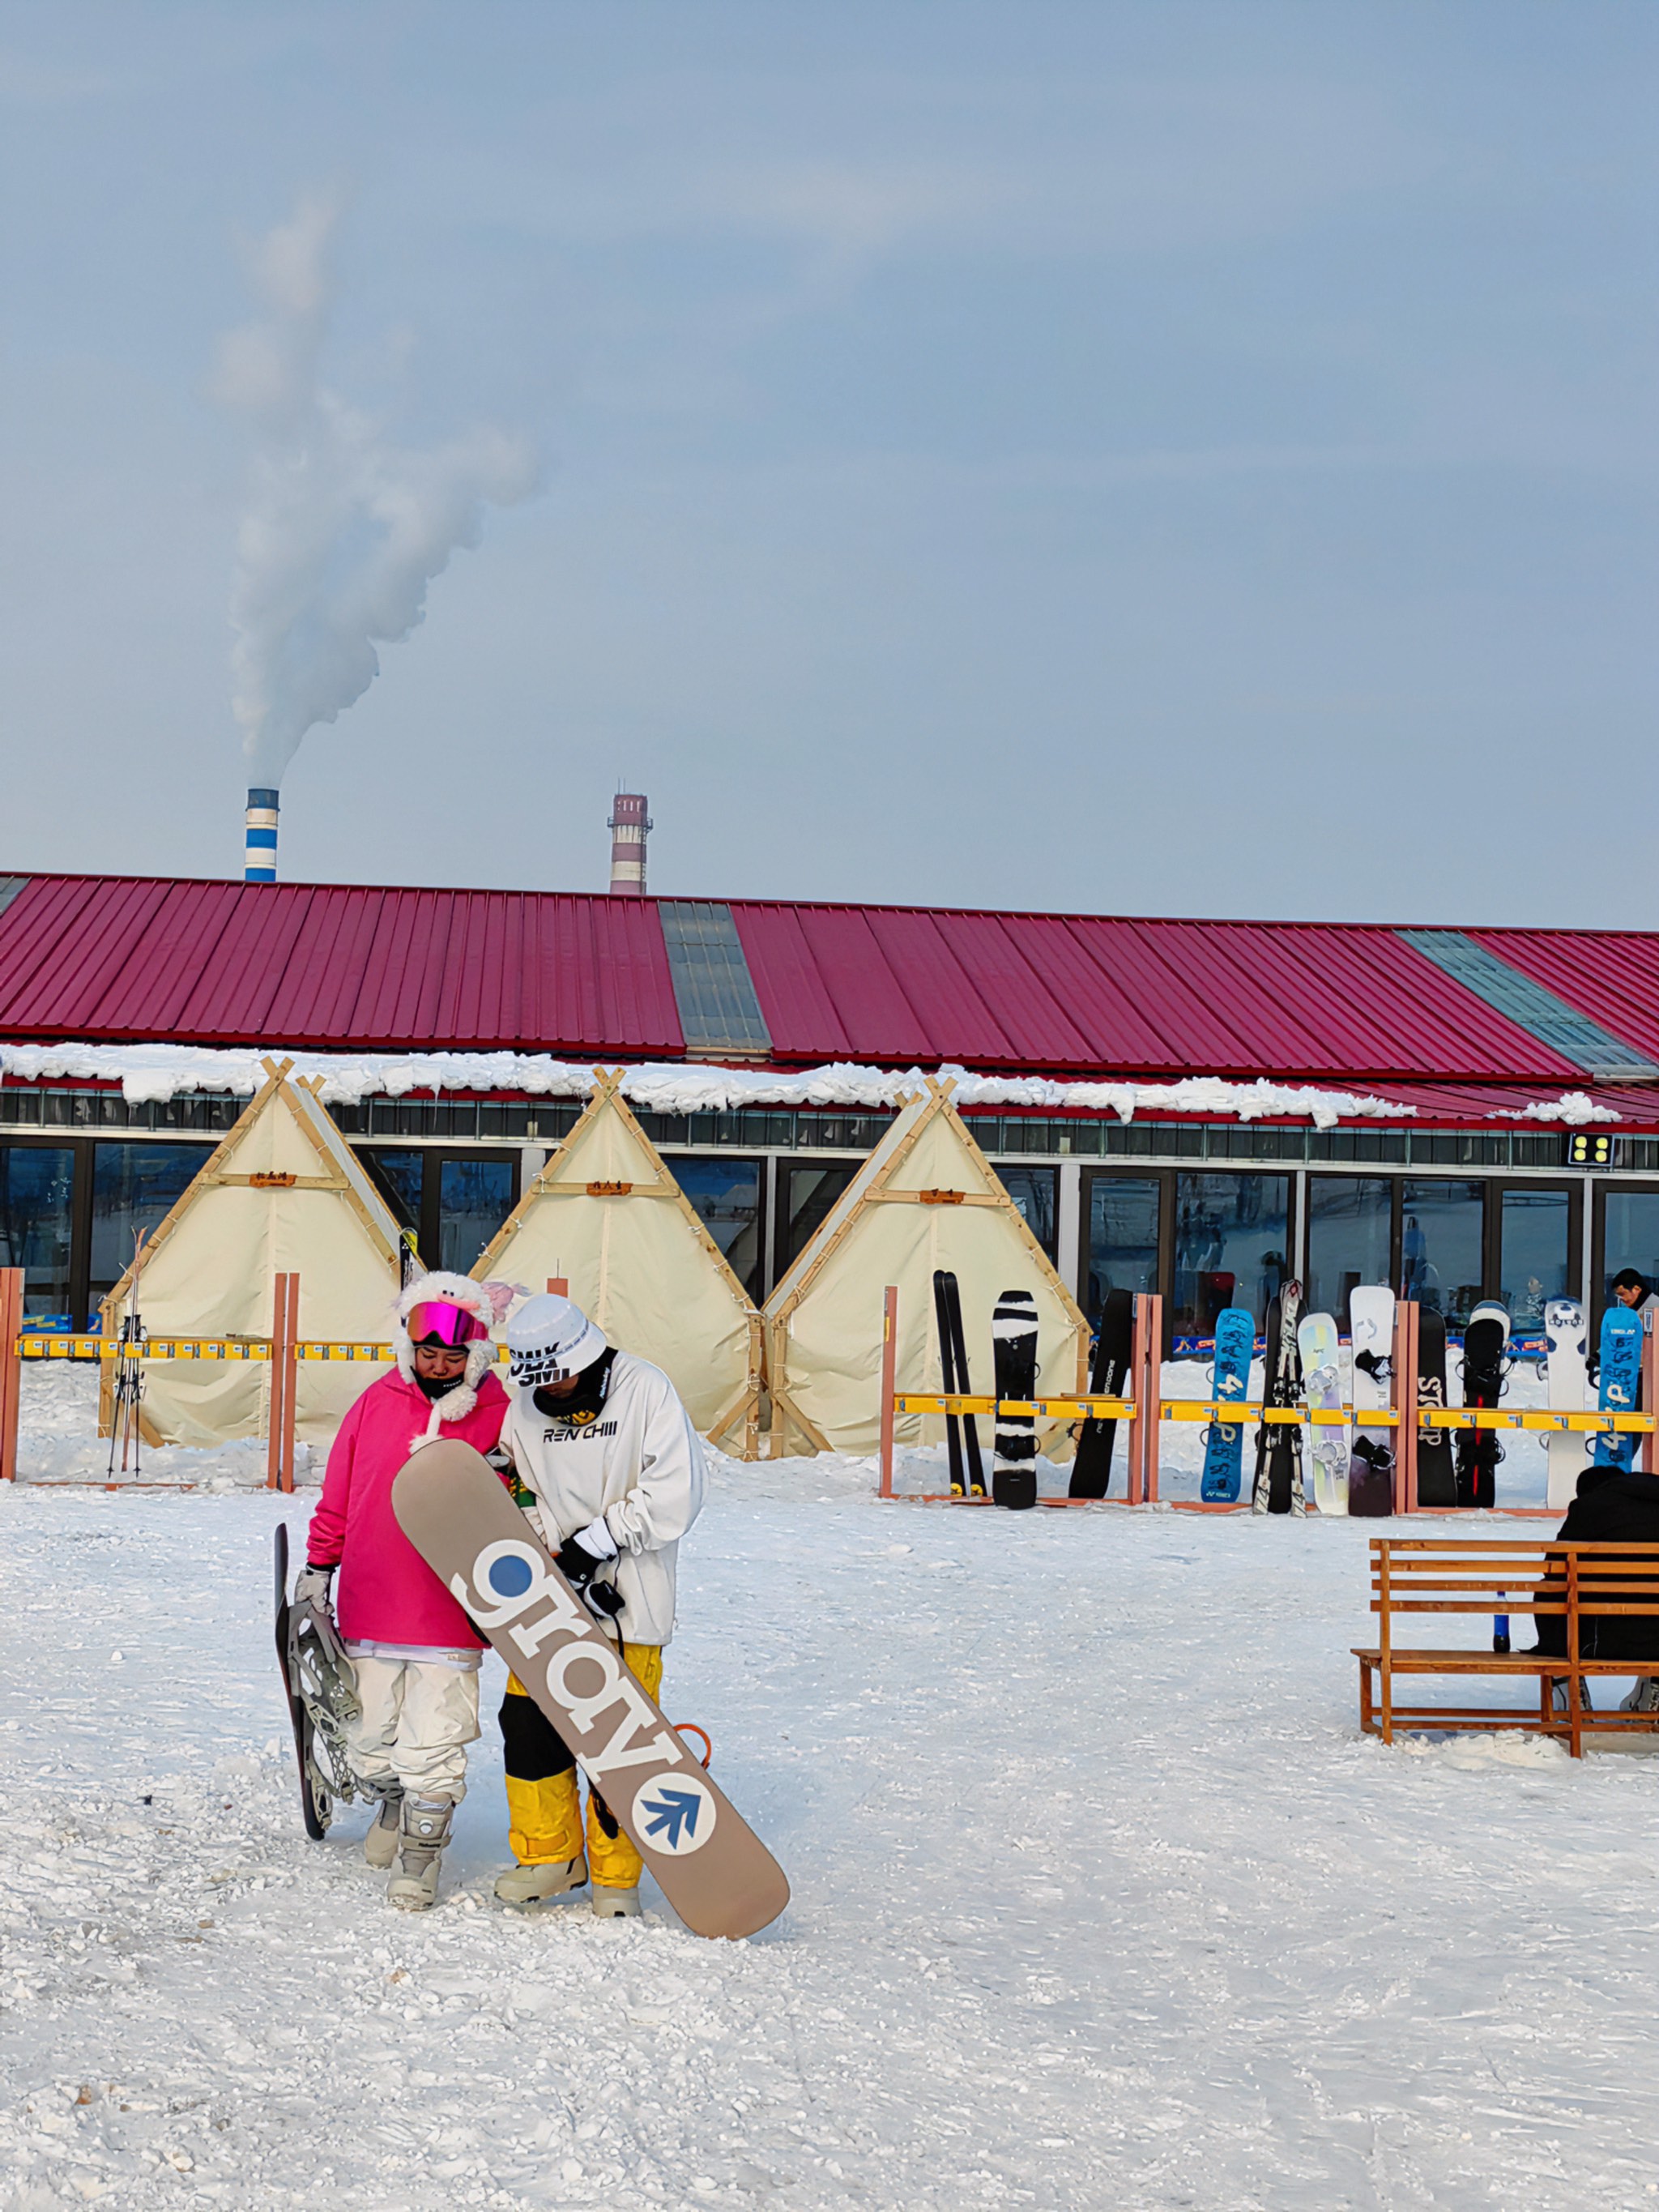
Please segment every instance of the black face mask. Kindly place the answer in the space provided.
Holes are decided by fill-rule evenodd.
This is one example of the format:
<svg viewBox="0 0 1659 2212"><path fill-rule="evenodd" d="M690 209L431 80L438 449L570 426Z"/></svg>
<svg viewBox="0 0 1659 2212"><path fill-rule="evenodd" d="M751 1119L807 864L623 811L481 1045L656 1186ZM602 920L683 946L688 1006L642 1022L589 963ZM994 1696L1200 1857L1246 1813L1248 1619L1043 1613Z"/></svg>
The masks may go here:
<svg viewBox="0 0 1659 2212"><path fill-rule="evenodd" d="M592 1366L581 1371L574 1391L561 1399L544 1388L533 1392L533 1403L545 1417L576 1426L586 1426L596 1419L608 1395L612 1364L617 1352L610 1346Z"/></svg>
<svg viewBox="0 0 1659 2212"><path fill-rule="evenodd" d="M429 1401L434 1402L465 1384L465 1369L460 1375L452 1379L435 1378L422 1375L417 1369L414 1371L413 1378L417 1387Z"/></svg>

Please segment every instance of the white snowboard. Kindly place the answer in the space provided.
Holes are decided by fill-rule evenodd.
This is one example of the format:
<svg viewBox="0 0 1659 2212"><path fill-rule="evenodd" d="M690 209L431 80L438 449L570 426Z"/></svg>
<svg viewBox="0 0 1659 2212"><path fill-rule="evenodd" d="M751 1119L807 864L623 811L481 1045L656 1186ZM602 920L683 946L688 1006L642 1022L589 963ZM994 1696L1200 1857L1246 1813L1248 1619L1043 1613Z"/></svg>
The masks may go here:
<svg viewBox="0 0 1659 2212"><path fill-rule="evenodd" d="M1340 1410L1343 1406L1338 1326L1330 1314L1308 1314L1298 1325L1297 1336L1304 1371L1306 1401L1310 1410ZM1349 1447L1346 1425L1310 1426L1309 1449L1316 1508L1321 1515L1346 1516L1348 1510L1347 1486Z"/></svg>
<svg viewBox="0 0 1659 2212"><path fill-rule="evenodd" d="M1367 1412L1389 1408L1393 1400L1392 1352L1395 1313L1395 1294L1384 1286L1361 1285L1350 1292L1354 1435L1349 1469L1349 1510L1351 1516L1380 1516L1392 1515L1395 1438L1391 1427L1366 1423Z"/></svg>
<svg viewBox="0 0 1659 2212"><path fill-rule="evenodd" d="M1587 1334L1583 1310L1577 1300L1558 1299L1547 1302L1545 1312L1547 1396L1552 1410L1576 1412L1584 1410L1587 1385ZM1553 1510L1564 1510L1574 1501L1577 1478L1588 1461L1588 1439L1582 1432L1549 1432L1547 1438L1548 1482L1547 1504Z"/></svg>

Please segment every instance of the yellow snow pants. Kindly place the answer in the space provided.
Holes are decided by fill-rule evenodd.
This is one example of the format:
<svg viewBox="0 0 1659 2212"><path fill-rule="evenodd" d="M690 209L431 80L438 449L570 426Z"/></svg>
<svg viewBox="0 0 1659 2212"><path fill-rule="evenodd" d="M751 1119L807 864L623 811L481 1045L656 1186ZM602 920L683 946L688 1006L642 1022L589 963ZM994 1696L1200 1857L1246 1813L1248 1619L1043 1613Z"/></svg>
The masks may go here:
<svg viewBox="0 0 1659 2212"><path fill-rule="evenodd" d="M563 1863L575 1857L584 1846L577 1768L569 1748L514 1676L510 1676L499 1717L503 1735L510 1847L520 1864ZM642 1869L641 1856L590 1787L586 1811L586 1852L592 1881L599 1887L636 1887ZM623 1662L650 1697L658 1698L662 1675L661 1647L623 1644Z"/></svg>

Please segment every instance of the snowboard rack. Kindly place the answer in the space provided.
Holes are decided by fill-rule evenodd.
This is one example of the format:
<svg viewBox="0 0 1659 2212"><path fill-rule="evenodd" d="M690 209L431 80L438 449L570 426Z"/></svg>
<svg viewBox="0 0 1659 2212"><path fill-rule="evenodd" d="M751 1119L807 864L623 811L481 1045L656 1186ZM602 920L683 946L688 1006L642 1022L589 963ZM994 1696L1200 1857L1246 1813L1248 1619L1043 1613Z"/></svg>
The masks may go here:
<svg viewBox="0 0 1659 2212"><path fill-rule="evenodd" d="M980 1394L899 1391L896 1386L898 1291L890 1285L885 1292L881 1376L878 1496L924 1504L985 1504L993 1501L945 1493L901 1492L895 1488L897 1419L903 1417L1000 1417L1071 1423L1091 1418L1125 1421L1129 1426L1127 1499L1129 1505L1158 1503L1158 1430L1163 1422L1197 1425L1220 1419L1311 1429L1350 1427L1356 1419L1355 1408L1265 1407L1261 1402L1165 1398L1159 1393L1163 1299L1156 1294L1137 1294L1127 1398L1110 1398L1077 1393L1012 1401ZM1445 1512L1446 1507L1419 1507L1417 1439L1424 1431L1517 1431L1539 1433L1632 1434L1643 1439L1635 1464L1654 1472L1659 1413L1543 1408L1522 1409L1422 1407L1417 1395L1419 1308L1414 1302L1397 1302L1391 1361L1396 1401L1391 1407L1364 1408L1364 1426L1398 1431L1394 1468L1394 1513ZM1643 1344L1643 1391L1646 1405L1659 1408L1659 1335L1649 1328ZM1179 1510L1248 1511L1248 1498L1234 1504L1170 1501ZM1549 1507L1512 1506L1490 1509L1518 1517L1558 1517ZM1098 1501L1040 1497L1039 1504L1057 1507Z"/></svg>

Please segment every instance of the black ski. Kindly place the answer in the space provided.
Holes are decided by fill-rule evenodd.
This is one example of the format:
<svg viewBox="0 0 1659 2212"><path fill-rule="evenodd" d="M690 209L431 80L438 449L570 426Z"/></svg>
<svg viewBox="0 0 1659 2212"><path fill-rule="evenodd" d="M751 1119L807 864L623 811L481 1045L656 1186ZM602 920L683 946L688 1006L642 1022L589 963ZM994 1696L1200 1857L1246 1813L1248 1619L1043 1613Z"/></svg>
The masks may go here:
<svg viewBox="0 0 1659 2212"><path fill-rule="evenodd" d="M1258 1425L1252 1506L1255 1513L1305 1514L1306 1505L1303 1472L1303 1437L1300 1426L1264 1423ZM1264 1408L1289 1409L1297 1407L1302 1393L1303 1371L1297 1337L1301 1304L1301 1285L1295 1281L1285 1284L1269 1305L1265 1342Z"/></svg>
<svg viewBox="0 0 1659 2212"><path fill-rule="evenodd" d="M1133 1295L1127 1290L1112 1290L1106 1294L1094 1350L1090 1380L1091 1395L1121 1396L1126 1383L1133 1350ZM1083 1423L1067 1493L1073 1498L1104 1498L1109 1493L1117 1423L1114 1420L1091 1419Z"/></svg>
<svg viewBox="0 0 1659 2212"><path fill-rule="evenodd" d="M954 1273L947 1272L944 1277L957 1378L956 1389L963 1395L970 1395L972 1389L958 1281ZM984 1498L988 1492L976 1416L963 1416L963 1444L966 1467L968 1494Z"/></svg>
<svg viewBox="0 0 1659 2212"><path fill-rule="evenodd" d="M1421 1508L1455 1508L1460 1501L1451 1431L1420 1427L1417 1444L1417 1502ZM1444 1316L1440 1311L1419 1305L1418 1326L1418 1399L1420 1408L1440 1409L1447 1407L1447 1345Z"/></svg>
<svg viewBox="0 0 1659 2212"><path fill-rule="evenodd" d="M1035 1395L1037 1382L1039 1322L1035 1298L1028 1291L1011 1290L1000 1294L993 1314L993 1342L996 1399L1029 1401ZM1037 1454L1035 1418L998 1413L995 1429L992 1493L994 1503L1013 1510L1035 1507L1037 1498L1036 1460Z"/></svg>
<svg viewBox="0 0 1659 2212"><path fill-rule="evenodd" d="M939 1343L942 1392L948 1395L956 1394L958 1387L955 1379L955 1351L947 1285L953 1279L939 1269L933 1275L936 1324ZM951 1496L957 1498L966 1495L960 1418L947 1413L945 1418Z"/></svg>
<svg viewBox="0 0 1659 2212"><path fill-rule="evenodd" d="M307 1837L316 1841L324 1841L333 1811L329 1796L313 1788L315 1765L313 1727L310 1716L295 1686L290 1668L290 1608L288 1592L289 1544L287 1523L278 1523L275 1532L276 1645L293 1733L299 1771L302 1814Z"/></svg>

